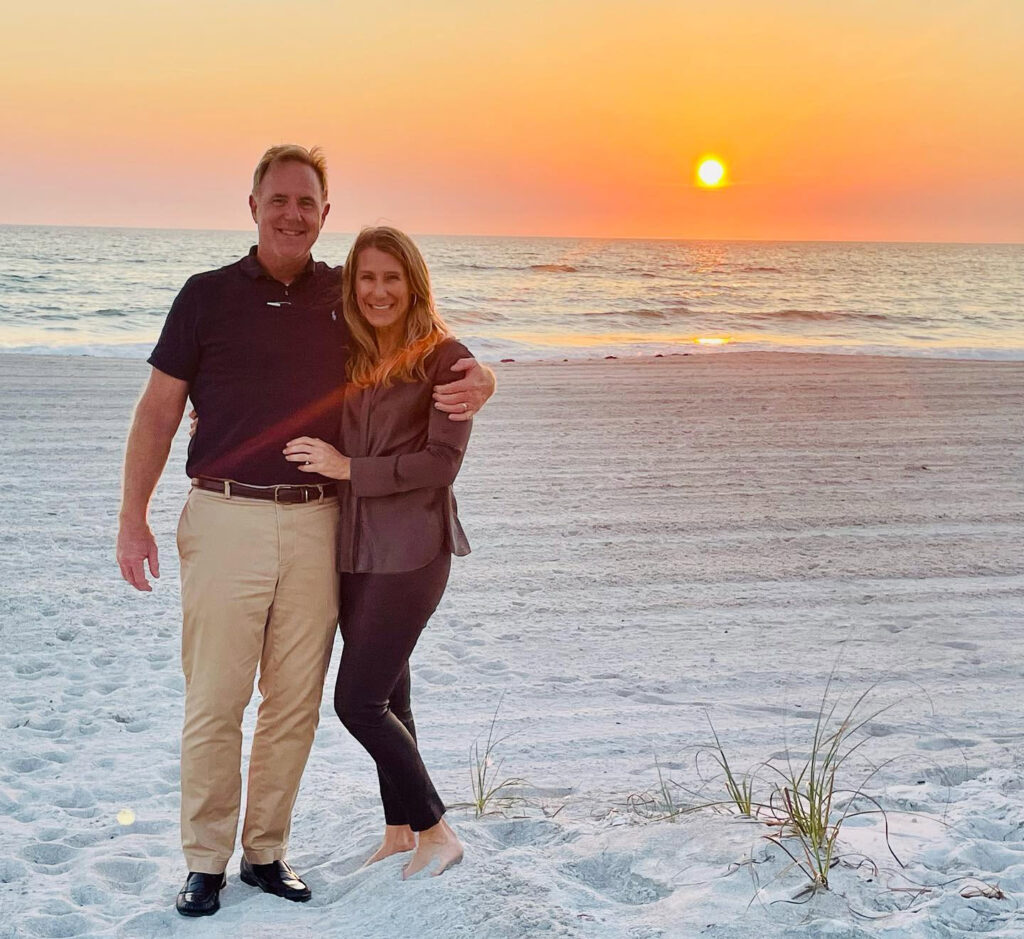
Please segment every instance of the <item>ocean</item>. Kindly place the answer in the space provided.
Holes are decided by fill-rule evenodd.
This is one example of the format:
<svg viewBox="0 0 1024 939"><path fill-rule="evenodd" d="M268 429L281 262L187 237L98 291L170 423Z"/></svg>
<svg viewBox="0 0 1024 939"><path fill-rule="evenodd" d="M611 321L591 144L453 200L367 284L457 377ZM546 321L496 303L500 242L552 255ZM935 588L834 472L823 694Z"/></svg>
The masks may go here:
<svg viewBox="0 0 1024 939"><path fill-rule="evenodd" d="M570 358L764 350L1024 360L1024 245L780 242L665 241L439 236L416 237L431 269L437 305L455 333L482 359L555 360ZM254 232L0 226L0 351L58 354L147 357L172 300L189 275L235 261L253 244ZM313 255L335 265L344 261L352 234L323 233Z"/></svg>

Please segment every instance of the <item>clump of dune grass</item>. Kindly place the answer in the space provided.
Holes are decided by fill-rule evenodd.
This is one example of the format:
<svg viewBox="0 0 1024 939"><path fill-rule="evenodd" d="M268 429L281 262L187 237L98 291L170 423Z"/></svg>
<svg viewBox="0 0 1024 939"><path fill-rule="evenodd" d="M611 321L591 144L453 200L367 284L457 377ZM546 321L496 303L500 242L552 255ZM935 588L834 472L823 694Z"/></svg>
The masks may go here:
<svg viewBox="0 0 1024 939"><path fill-rule="evenodd" d="M514 734L509 733L499 737L495 736L498 714L505 694L501 695L493 714L482 749L479 737L473 741L470 750L470 768L472 801L462 804L473 808L476 818L492 814L499 814L527 800L514 794L513 790L527 783L524 779L516 777L499 778L503 759L496 754L500 745Z"/></svg>
<svg viewBox="0 0 1024 939"><path fill-rule="evenodd" d="M810 891L829 888L829 871L838 863L837 844L844 822L849 818L865 814L879 814L883 821L886 845L893 858L902 866L890 843L887 814L877 800L864 791L868 783L890 760L874 767L853 786L844 785L844 768L850 759L870 738L861 732L866 725L893 706L889 704L865 714L865 704L877 685L869 686L841 717L836 718L840 700L831 698L834 673L828 679L818 711L808 755L801 761L794 762L788 750L784 768L770 761L764 765L780 777L767 802L767 823L776 829L767 839L783 850L808 879Z"/></svg>
<svg viewBox="0 0 1024 939"><path fill-rule="evenodd" d="M688 791L664 773L656 754L654 758L658 782L657 787L639 792L632 793L627 797L626 806L636 814L647 820L672 820L685 813L694 811L704 806L683 802L680 795Z"/></svg>
<svg viewBox="0 0 1024 939"><path fill-rule="evenodd" d="M798 897L829 888L829 873L842 857L838 843L844 821L860 815L875 814L881 816L887 849L900 866L904 866L890 844L888 818L881 804L865 791L871 780L891 759L856 774L849 761L871 737L862 730L896 702L872 709L867 705L878 684L870 685L846 711L840 711L840 699L833 694L834 669L825 686L806 756L796 760L787 746L784 757L769 759L742 773L735 769L708 713L706 715L714 743L697 748L696 763L704 785L697 793L664 776L661 765L655 760L659 787L629 796L629 805L633 811L650 820L672 819L689 810L727 806L745 817L761 820L773 830L765 838L782 850L809 881ZM701 756L710 756L721 772L707 779L700 772ZM707 786L712 783L724 788L722 799L707 801ZM697 804L684 805L680 793L699 799ZM875 866L869 858L859 862Z"/></svg>
<svg viewBox="0 0 1024 939"><path fill-rule="evenodd" d="M754 799L754 783L755 775L750 770L738 776L732 768L709 714L704 711L714 740L714 747L703 748L698 753L698 760L701 752L708 752L722 770L724 786L729 801L743 817L753 817L759 806Z"/></svg>

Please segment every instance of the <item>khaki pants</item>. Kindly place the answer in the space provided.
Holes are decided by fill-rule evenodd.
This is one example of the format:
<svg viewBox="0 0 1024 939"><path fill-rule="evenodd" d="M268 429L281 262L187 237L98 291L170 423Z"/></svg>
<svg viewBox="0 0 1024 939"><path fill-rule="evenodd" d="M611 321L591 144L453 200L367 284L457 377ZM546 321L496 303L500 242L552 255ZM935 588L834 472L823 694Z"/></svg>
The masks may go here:
<svg viewBox="0 0 1024 939"><path fill-rule="evenodd" d="M242 846L247 860L258 865L285 857L293 806L318 721L324 679L331 653L338 614L338 576L335 569L335 543L339 514L336 497L317 503L286 505L192 489L178 525L183 616L182 661L187 686L181 757L181 823L183 848L189 871L212 873L224 872L235 845L241 796L241 722L259 666L259 688L262 696L251 753Z"/></svg>

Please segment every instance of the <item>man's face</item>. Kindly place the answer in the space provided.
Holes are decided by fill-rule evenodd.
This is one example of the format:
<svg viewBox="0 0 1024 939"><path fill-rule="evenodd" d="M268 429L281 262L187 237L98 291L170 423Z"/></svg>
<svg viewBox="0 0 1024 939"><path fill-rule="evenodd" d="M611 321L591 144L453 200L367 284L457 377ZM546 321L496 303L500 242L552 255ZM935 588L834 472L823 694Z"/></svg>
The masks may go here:
<svg viewBox="0 0 1024 939"><path fill-rule="evenodd" d="M329 205L324 200L317 175L311 167L297 161L283 161L271 165L263 176L258 191L249 197L251 211L258 228L258 241L261 254L284 261L302 261L309 253L317 238L329 210Z"/></svg>

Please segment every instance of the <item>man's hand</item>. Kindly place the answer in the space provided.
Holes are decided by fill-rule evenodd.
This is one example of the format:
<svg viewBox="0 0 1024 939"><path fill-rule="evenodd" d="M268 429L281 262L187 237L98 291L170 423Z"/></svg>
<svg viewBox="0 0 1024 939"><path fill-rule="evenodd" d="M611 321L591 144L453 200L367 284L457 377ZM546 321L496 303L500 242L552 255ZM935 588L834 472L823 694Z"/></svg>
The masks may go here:
<svg viewBox="0 0 1024 939"><path fill-rule="evenodd" d="M123 578L137 590L149 592L153 589L146 576L146 562L152 577L159 577L159 566L156 542L147 521L149 501L166 462L172 439L179 426L189 390L189 384L153 368L147 385L136 407L125 453L122 505L119 515L120 523L116 547L116 558Z"/></svg>
<svg viewBox="0 0 1024 939"><path fill-rule="evenodd" d="M481 409L494 392L496 384L494 373L488 368L481 365L473 358L462 358L451 366L451 371L467 373L463 378L447 384L435 386L433 391L434 407L449 414L449 420L464 421L471 419L473 415Z"/></svg>
<svg viewBox="0 0 1024 939"><path fill-rule="evenodd" d="M153 578L159 578L159 565L157 544L148 524L129 524L122 522L119 528L116 550L116 557L123 579L140 591L151 592L153 588L146 576L146 561Z"/></svg>

